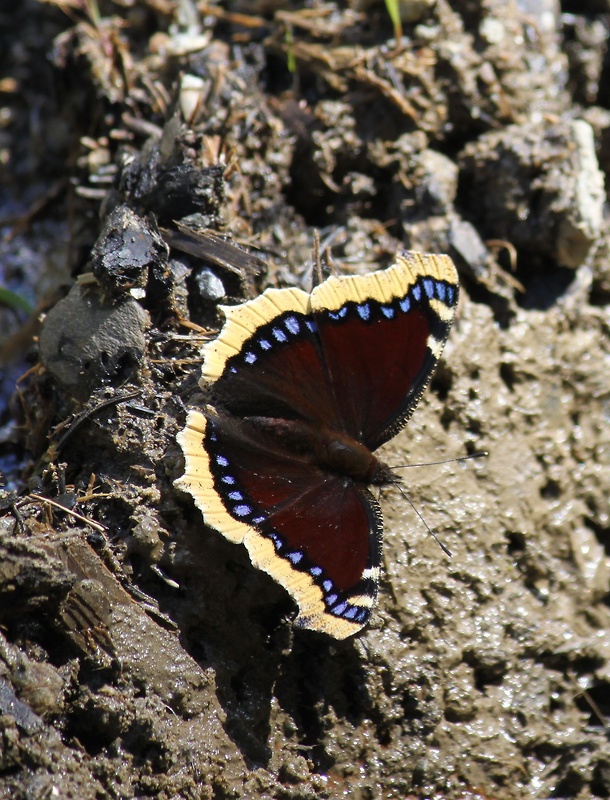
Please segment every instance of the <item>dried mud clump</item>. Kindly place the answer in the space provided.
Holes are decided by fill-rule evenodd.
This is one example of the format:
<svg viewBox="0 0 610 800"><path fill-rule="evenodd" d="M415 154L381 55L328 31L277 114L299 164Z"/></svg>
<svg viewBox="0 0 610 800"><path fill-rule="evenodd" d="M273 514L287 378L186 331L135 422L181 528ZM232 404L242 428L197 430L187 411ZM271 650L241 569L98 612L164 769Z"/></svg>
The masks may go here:
<svg viewBox="0 0 610 800"><path fill-rule="evenodd" d="M606 4L430 2L399 2L403 20L392 22L384 3L158 3L73 5L27 1L6 18L0 37L1 88L0 161L4 282L1 288L0 523L0 796L27 798L420 798L517 800L610 797L610 615L609 316L610 30ZM431 463L486 449L487 459L408 469L406 495L454 557L447 559L403 496L384 490L385 554L379 609L363 635L341 643L290 627L295 609L283 589L251 566L245 553L205 526L190 500L172 487L183 466L175 437L199 397L200 348L223 324L219 306L238 303L271 285L312 287L315 231L324 257L345 273L362 273L389 264L400 247L450 254L461 272L461 303L442 362L412 421L382 456L390 465Z"/></svg>

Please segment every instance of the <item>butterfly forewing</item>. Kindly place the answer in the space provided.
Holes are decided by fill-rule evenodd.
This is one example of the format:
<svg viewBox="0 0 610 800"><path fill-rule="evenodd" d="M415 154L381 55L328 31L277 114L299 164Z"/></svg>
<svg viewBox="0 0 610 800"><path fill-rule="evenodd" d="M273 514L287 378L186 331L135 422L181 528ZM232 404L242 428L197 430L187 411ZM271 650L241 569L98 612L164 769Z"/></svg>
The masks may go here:
<svg viewBox="0 0 610 800"><path fill-rule="evenodd" d="M229 359L220 377L210 388L214 402L231 413L240 416L263 416L287 419L303 419L340 428L342 416L334 395L312 315L287 311L254 331L241 350Z"/></svg>
<svg viewBox="0 0 610 800"><path fill-rule="evenodd" d="M408 419L432 373L448 334L457 301L457 275L450 259L444 256L420 256L416 258L399 258L397 265L383 272L356 278L332 278L312 293L312 303L336 406L341 410L343 428L373 451L393 436ZM337 309L328 307L331 301L343 294L350 298Z"/></svg>
<svg viewBox="0 0 610 800"><path fill-rule="evenodd" d="M192 493L208 524L219 529L233 542L245 544L255 565L267 572L287 589L297 601L300 613L295 623L343 638L357 631L368 619L376 596L381 547L381 520L377 503L367 490L350 480L321 470L296 454L270 447L247 420L242 421L207 408L204 413L190 412L187 427L179 439L187 460L187 471L177 484Z"/></svg>

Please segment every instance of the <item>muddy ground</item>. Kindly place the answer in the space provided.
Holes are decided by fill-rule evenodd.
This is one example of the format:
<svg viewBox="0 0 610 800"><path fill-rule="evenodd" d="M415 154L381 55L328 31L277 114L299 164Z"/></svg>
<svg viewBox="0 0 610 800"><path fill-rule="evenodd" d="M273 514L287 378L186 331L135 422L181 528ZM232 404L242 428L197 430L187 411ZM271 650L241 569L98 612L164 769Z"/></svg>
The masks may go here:
<svg viewBox="0 0 610 800"><path fill-rule="evenodd" d="M28 0L0 7L0 146L3 289L0 325L2 340L0 579L0 797L20 798L467 798L610 798L610 426L610 237L605 183L610 186L610 5L607 0L498 2L404 2L402 38L381 3L202 3L155 0L133 3L42 4ZM314 231L340 271L360 274L391 263L397 248L450 253L461 272L461 304L440 366L412 421L383 451L390 464L421 464L487 449L486 459L408 469L407 496L453 555L448 560L411 507L393 488L380 493L385 522L384 568L378 610L362 636L341 642L290 626L295 610L283 589L250 565L246 552L204 526L191 500L172 487L183 466L175 438L196 391L200 345L223 321L216 305L254 296L270 285L311 287Z"/></svg>

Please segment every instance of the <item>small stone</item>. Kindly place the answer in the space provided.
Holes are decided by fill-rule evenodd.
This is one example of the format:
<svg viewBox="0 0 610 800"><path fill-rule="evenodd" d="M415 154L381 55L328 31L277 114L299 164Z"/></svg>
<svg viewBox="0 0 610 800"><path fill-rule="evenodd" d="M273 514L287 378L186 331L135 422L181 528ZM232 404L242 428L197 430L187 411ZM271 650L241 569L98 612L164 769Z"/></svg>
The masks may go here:
<svg viewBox="0 0 610 800"><path fill-rule="evenodd" d="M145 349L144 329L149 325L148 314L136 301L128 297L115 304L105 302L96 290L74 285L67 296L50 310L44 322L40 337L40 353L42 362L66 391L82 402L86 401L96 388L105 385L124 382L137 368L142 359Z"/></svg>

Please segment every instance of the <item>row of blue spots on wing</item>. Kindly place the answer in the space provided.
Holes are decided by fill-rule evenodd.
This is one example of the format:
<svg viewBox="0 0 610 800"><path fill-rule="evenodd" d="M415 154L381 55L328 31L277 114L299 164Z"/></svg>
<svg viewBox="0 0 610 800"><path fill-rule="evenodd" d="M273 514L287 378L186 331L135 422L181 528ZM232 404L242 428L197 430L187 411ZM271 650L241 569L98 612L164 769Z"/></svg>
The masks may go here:
<svg viewBox="0 0 610 800"><path fill-rule="evenodd" d="M287 343L291 340L301 336L306 332L315 333L317 329L315 321L300 314L288 313L287 315L279 316L269 324L260 328L256 332L245 345L240 355L243 362L250 365L256 363L261 356L279 346ZM231 365L230 370L233 374L238 372L238 366Z"/></svg>
<svg viewBox="0 0 610 800"><path fill-rule="evenodd" d="M351 604L347 601L341 598L331 579L325 578L323 568L317 565L312 565L302 551L290 548L276 530L262 531L273 543L277 555L289 562L293 569L310 574L323 593L324 602L328 613L357 622L364 622L368 614L368 610ZM261 522L267 518L262 517Z"/></svg>
<svg viewBox="0 0 610 800"><path fill-rule="evenodd" d="M321 589L323 593L323 598L327 613L359 623L364 623L369 613L367 609L350 604L347 600L341 598L331 579L324 577L323 570L320 566L307 565L307 559L301 551L288 551L282 539L276 532L272 532L269 536L274 544L277 553L291 563L294 568L307 572L313 577L315 582Z"/></svg>
<svg viewBox="0 0 610 800"><path fill-rule="evenodd" d="M218 438L213 429L208 435L208 441L213 445L210 449L214 466L212 470L215 478L217 491L223 500L228 511L233 517L248 524L259 525L267 519L261 512L256 512L253 505L239 486L238 481L234 475L227 457L216 450L218 446ZM211 427L213 423L207 423Z"/></svg>
<svg viewBox="0 0 610 800"><path fill-rule="evenodd" d="M359 623L364 623L368 616L368 609L353 605L346 600L341 598L333 583L329 578L325 578L323 568L317 565L311 565L303 552L289 549L279 534L275 530L266 534L271 540L274 545L277 555L289 561L293 568L308 573L313 577L316 584L323 592L323 598L327 613Z"/></svg>
<svg viewBox="0 0 610 800"><path fill-rule="evenodd" d="M339 321L347 317L353 308L363 322L373 321L381 315L387 319L394 318L399 308L402 313L409 313L414 300L419 305L424 297L426 301L436 299L451 307L455 304L457 297L455 287L445 281L441 281L428 277L420 277L404 298L397 298L390 304L382 304L375 300L366 301L358 304L352 302L347 303L336 311L327 311L326 316L333 321Z"/></svg>
<svg viewBox="0 0 610 800"><path fill-rule="evenodd" d="M297 550L289 549L279 534L275 530L266 534L273 542L277 555L289 561L293 568L310 574L323 593L323 597L327 612L335 616L345 618L354 622L363 623L369 614L368 609L353 605L341 598L332 580L325 577L322 567L310 563L303 552Z"/></svg>
<svg viewBox="0 0 610 800"><path fill-rule="evenodd" d="M393 319L399 308L402 313L408 313L414 301L420 305L424 296L428 301L436 299L451 307L457 300L456 287L451 284L428 277L420 277L404 298L398 298L389 304L382 304L373 300L357 304L349 302L335 311L327 311L325 316L334 321L340 321L350 314L350 309L354 308L361 320L365 322L373 321L380 314L387 319ZM316 333L317 327L314 319L290 312L279 316L269 324L258 329L255 334L244 346L240 355L243 362L250 365L256 363L263 354L306 333ZM229 367L232 373L238 373L238 367L234 363Z"/></svg>
<svg viewBox="0 0 610 800"><path fill-rule="evenodd" d="M279 533L274 530L261 532L271 540L278 556L288 561L294 569L309 573L323 592L324 600L328 613L357 622L364 622L368 613L367 609L352 605L348 601L341 599L331 579L324 577L322 568L317 565L311 565L303 552L288 547ZM225 455L217 452L212 454L220 494L227 506L229 513L240 521L259 528L267 521L266 515L255 511L252 505L238 485L238 481L232 473L230 463ZM210 443L217 444L218 440L217 434L213 432L208 437Z"/></svg>

